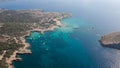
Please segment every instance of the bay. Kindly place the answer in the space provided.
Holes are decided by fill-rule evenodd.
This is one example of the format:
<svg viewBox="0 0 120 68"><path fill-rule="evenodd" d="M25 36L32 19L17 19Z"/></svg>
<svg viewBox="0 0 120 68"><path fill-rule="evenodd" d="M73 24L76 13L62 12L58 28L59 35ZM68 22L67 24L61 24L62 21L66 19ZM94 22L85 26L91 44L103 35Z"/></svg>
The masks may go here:
<svg viewBox="0 0 120 68"><path fill-rule="evenodd" d="M13 10L22 9L42 9L47 12L63 12L72 13L73 15L71 18L65 19L61 22L66 26L64 26L53 31L46 32L45 34L41 34L38 32L32 32L30 36L26 38L26 42L30 43L31 45L30 49L32 50L33 54L29 55L22 55L23 60L20 62L14 62L15 68L118 68L120 67L119 62L120 64L120 51L115 49L106 48L102 47L99 43L99 40L102 35L107 34L113 32L120 31L119 22L120 22L119 17L120 19L120 8L119 10L120 2L117 0L99 0L101 1L95 0L65 0L67 1L61 0L34 0L36 1L30 0L7 0L5 1L0 1L0 8L15 9Z"/></svg>

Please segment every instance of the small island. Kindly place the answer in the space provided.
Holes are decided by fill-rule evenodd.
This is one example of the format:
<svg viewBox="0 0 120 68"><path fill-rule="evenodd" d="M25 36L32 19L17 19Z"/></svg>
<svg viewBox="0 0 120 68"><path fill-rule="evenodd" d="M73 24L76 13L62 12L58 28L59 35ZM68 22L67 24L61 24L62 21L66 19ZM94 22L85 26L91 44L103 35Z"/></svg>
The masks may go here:
<svg viewBox="0 0 120 68"><path fill-rule="evenodd" d="M63 24L61 22L62 19L67 18L71 16L72 15L68 13L52 12L44 12L43 10L37 9L31 10L33 9L29 10L12 10L4 9L0 9L0 68L13 68L13 64L12 66L13 61L22 60L20 57L17 57L18 54L31 54L32 52L29 48L30 46L27 42L26 44L25 37L29 36L32 31L37 31L42 33L43 35L45 31L52 31L56 28L58 28L62 26Z"/></svg>
<svg viewBox="0 0 120 68"><path fill-rule="evenodd" d="M120 32L116 32L106 35L102 36L100 40L101 45L105 46L103 47L108 47L118 49L120 49Z"/></svg>

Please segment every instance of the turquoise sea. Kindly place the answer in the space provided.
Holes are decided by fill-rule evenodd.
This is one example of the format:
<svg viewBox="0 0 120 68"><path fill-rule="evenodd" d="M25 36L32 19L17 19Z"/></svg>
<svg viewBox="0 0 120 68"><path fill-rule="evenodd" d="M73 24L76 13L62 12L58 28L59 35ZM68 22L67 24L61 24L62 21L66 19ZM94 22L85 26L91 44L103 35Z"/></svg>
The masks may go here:
<svg viewBox="0 0 120 68"><path fill-rule="evenodd" d="M16 10L17 9L42 9L47 12L68 12L73 14L73 16L69 18L61 20L64 25L63 27L55 29L54 31L49 31L44 34L40 34L39 32L31 32L31 34L28 38L27 36L25 41L31 44L30 50L31 49L33 53L30 55L17 55L23 59L22 61L13 63L15 67L16 68L120 68L120 50L113 49L109 48L105 48L100 45L99 40L102 35L107 34L113 32L120 31L119 28L120 22L119 17L120 19L119 5L120 7L120 1L116 0L99 0L101 1L95 0L65 0L67 1L61 0L13 0L9 0L3 1L4 0L0 1L0 8L4 8Z"/></svg>

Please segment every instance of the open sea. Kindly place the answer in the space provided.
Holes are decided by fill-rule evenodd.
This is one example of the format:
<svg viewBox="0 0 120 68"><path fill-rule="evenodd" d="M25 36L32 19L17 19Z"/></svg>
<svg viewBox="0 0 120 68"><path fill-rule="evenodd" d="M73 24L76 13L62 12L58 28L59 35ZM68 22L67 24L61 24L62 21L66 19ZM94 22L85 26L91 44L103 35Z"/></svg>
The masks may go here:
<svg viewBox="0 0 120 68"><path fill-rule="evenodd" d="M49 31L44 34L40 34L39 32L31 32L30 36L26 38L26 42L30 43L31 47L29 48L34 52L30 55L19 55L23 60L19 62L15 62L13 63L15 67L16 68L120 68L120 50L102 47L99 42L101 36L112 32L120 31L120 1L118 0L0 0L0 8L13 9L13 10L22 9L42 9L46 12L61 12L72 13L73 15L72 17L65 19L61 20L64 25L64 26L53 31Z"/></svg>

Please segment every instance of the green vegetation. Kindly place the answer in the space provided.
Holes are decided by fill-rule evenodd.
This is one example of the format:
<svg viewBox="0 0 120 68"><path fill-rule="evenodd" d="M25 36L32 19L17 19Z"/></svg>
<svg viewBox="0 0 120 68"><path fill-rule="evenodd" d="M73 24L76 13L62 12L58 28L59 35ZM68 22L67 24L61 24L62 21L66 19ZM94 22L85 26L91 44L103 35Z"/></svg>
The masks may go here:
<svg viewBox="0 0 120 68"><path fill-rule="evenodd" d="M0 61L0 68L8 68L8 66L5 62L5 57L4 59Z"/></svg>
<svg viewBox="0 0 120 68"><path fill-rule="evenodd" d="M24 34L24 32L30 29L29 25L25 24L15 23L6 23L1 27L0 32L2 34L12 36L20 36Z"/></svg>
<svg viewBox="0 0 120 68"><path fill-rule="evenodd" d="M10 39L6 42L0 42L0 52L3 53L3 51L7 51L6 52L4 56L4 59L0 61L0 68L7 68L7 64L4 62L6 61L5 58L9 58L13 53L14 51L19 49L19 48L24 46L25 45L16 43L14 39L12 40Z"/></svg>
<svg viewBox="0 0 120 68"><path fill-rule="evenodd" d="M40 20L37 18L32 17L30 13L23 13L13 10L7 10L1 13L0 14L0 22L5 23L32 23L36 21L36 20Z"/></svg>
<svg viewBox="0 0 120 68"><path fill-rule="evenodd" d="M8 64L6 62L5 64L6 58L8 58L12 55L14 51L19 49L19 48L24 46L21 41L21 38L20 37L25 35L27 31L37 28L37 29L41 28L39 29L44 29L54 26L56 26L56 21L53 20L55 19L59 21L64 18L71 16L72 15L64 13L50 12L44 12L40 10L13 10L1 9L0 12L0 55L1 55L5 54L4 55L2 59L1 61L0 59L0 68L8 68Z"/></svg>
<svg viewBox="0 0 120 68"><path fill-rule="evenodd" d="M0 42L0 52L3 52L1 51L6 50L6 55L5 53L4 57L8 57L9 59L10 56L14 51L20 49L18 48L25 46L23 44L19 44L14 41L16 40L12 40L10 39L6 42Z"/></svg>

